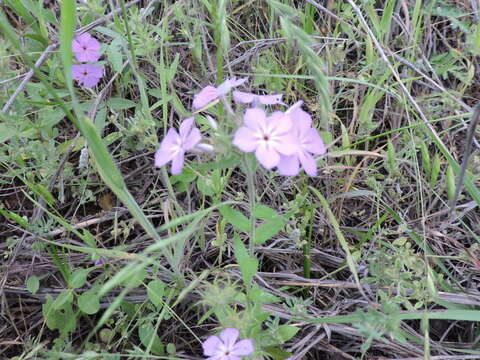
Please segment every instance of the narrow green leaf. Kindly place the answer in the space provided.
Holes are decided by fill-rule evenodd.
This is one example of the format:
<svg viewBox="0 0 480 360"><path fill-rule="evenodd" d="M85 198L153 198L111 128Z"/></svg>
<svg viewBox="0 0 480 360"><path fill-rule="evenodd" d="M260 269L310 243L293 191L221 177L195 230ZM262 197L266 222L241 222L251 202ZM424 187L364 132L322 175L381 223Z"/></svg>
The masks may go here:
<svg viewBox="0 0 480 360"><path fill-rule="evenodd" d="M235 232L234 239L234 254L237 261L240 267L240 269L244 283L248 288L251 284L252 280L256 273L258 269L259 261L254 257L249 255L247 250L245 246L236 233Z"/></svg>

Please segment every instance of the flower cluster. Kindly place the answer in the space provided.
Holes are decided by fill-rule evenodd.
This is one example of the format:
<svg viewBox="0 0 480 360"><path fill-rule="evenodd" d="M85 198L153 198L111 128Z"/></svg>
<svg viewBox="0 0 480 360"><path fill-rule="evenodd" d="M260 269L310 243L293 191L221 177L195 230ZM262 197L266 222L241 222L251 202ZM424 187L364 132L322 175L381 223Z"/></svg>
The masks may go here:
<svg viewBox="0 0 480 360"><path fill-rule="evenodd" d="M293 176L298 175L302 167L307 175L317 176L317 165L314 156L325 154L326 148L317 130L313 127L311 116L301 108L303 102L299 101L284 112L278 111L269 114L264 110L264 105L287 105L282 102L283 94L265 95L260 95L236 90L232 92L234 102L238 104L250 104L254 106L245 110L243 117L243 123L233 134L233 144L244 153L254 152L257 159L264 168L269 169L276 168L279 174L285 176ZM191 117L181 123L179 133L171 128L161 143L160 148L155 155L155 166L160 167L172 161L172 174L179 174L183 169L185 152L192 150L212 150L209 145L200 143L201 139L200 131L193 124L195 118ZM232 89L245 83L247 78L236 79L232 77L217 87L207 86L194 96L193 108L200 111L217 99L222 99L226 100L226 96ZM216 123L210 116L206 116L213 129L217 129Z"/></svg>
<svg viewBox="0 0 480 360"><path fill-rule="evenodd" d="M100 52L101 44L93 37L87 33L83 33L75 38L72 43L72 49L76 60L83 64L72 65L72 77L82 86L88 88L94 87L100 80L103 77L104 69L102 65L89 64L97 61L101 56Z"/></svg>
<svg viewBox="0 0 480 360"><path fill-rule="evenodd" d="M242 356L250 356L254 351L253 341L250 339L241 340L237 342L240 332L234 328L225 328L220 334L220 336L210 336L203 344L204 355L207 356L207 360L240 360Z"/></svg>

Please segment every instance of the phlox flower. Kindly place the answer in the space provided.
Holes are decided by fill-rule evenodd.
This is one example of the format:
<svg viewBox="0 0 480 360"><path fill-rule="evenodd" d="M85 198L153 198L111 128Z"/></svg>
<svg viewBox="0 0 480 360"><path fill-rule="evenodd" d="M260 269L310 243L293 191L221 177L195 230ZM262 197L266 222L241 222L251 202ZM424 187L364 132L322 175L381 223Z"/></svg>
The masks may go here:
<svg viewBox="0 0 480 360"><path fill-rule="evenodd" d="M73 79L77 80L79 84L84 87L89 88L94 87L100 80L103 76L104 70L103 66L98 65L86 64L81 64L79 65L72 65L72 75Z"/></svg>
<svg viewBox="0 0 480 360"><path fill-rule="evenodd" d="M203 344L204 355L208 357L207 360L241 360L241 357L251 355L254 351L253 343L251 339L245 339L237 342L239 335L239 330L232 328L225 328L220 334L220 336L210 336Z"/></svg>
<svg viewBox="0 0 480 360"><path fill-rule="evenodd" d="M160 148L155 153L155 167L161 167L171 161L172 161L171 174L180 174L184 165L184 160L185 152L191 150L198 145L201 139L200 130L193 125L194 119L195 118L191 117L184 120L180 125L179 132L172 128L167 133L167 134L160 144Z"/></svg>
<svg viewBox="0 0 480 360"><path fill-rule="evenodd" d="M298 102L285 113L293 119L294 118L292 131L295 138L295 144L296 150L294 154L286 155L282 155L278 165L278 170L281 175L288 176L294 176L298 174L300 169L300 164L302 165L306 173L311 176L316 176L317 172L317 168L316 161L311 154L321 155L326 152L326 148L321 138L316 129L312 127L312 119L310 115L301 109L302 102Z"/></svg>
<svg viewBox="0 0 480 360"><path fill-rule="evenodd" d="M256 158L266 169L270 169L274 167L279 163L281 155L292 155L296 153L297 149L295 142L295 138L292 137L291 132L292 125L290 117L281 112L274 112L269 118L262 109L254 108L246 110L244 117L245 126L240 127L236 132L232 143L245 152L250 152L255 151Z"/></svg>
<svg viewBox="0 0 480 360"><path fill-rule="evenodd" d="M94 62L98 60L101 56L100 51L101 46L99 42L93 37L87 33L83 33L75 38L72 43L72 49L74 53L76 59L80 62Z"/></svg>
<svg viewBox="0 0 480 360"><path fill-rule="evenodd" d="M274 105L279 104L286 105L282 101L283 94L263 95L259 95L251 93L239 91L232 91L233 100L237 103L250 104L250 103L266 105Z"/></svg>
<svg viewBox="0 0 480 360"><path fill-rule="evenodd" d="M241 85L249 79L247 78L241 78L239 79L233 78L227 80L217 87L209 85L202 89L199 93L194 96L193 105L193 109L198 109L202 108L218 98L225 95L230 92L233 87L236 87Z"/></svg>

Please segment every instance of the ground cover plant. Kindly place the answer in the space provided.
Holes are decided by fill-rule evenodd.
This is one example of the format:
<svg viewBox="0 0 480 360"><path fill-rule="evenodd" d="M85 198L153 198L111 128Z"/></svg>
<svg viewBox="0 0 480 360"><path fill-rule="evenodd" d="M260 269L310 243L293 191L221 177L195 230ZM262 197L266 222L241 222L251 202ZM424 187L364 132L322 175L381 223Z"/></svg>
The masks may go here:
<svg viewBox="0 0 480 360"><path fill-rule="evenodd" d="M475 1L441 0L252 1L206 0L61 1L7 0L0 3L0 230L1 267L0 358L11 359L474 359L480 358L480 294L478 287L480 225L479 159L476 126L479 116L480 8Z"/></svg>

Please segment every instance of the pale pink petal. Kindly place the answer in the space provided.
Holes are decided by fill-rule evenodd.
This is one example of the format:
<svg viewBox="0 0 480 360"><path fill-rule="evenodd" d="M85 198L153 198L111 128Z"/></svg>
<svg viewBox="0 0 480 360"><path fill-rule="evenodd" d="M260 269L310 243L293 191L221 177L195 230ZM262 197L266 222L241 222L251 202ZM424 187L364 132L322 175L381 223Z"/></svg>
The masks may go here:
<svg viewBox="0 0 480 360"><path fill-rule="evenodd" d="M292 133L286 133L279 137L277 137L278 142L275 147L276 150L280 153L284 155L294 155L300 150L297 137Z"/></svg>
<svg viewBox="0 0 480 360"><path fill-rule="evenodd" d="M183 151L179 151L174 157L172 161L171 173L174 175L180 174L182 171L184 164L184 153Z"/></svg>
<svg viewBox="0 0 480 360"><path fill-rule="evenodd" d="M211 336L202 344L204 355L207 356L211 356L216 355L217 350L222 346L222 342L219 337L215 336Z"/></svg>
<svg viewBox="0 0 480 360"><path fill-rule="evenodd" d="M79 53L84 51L83 47L78 40L79 39L74 39L72 42L72 51L75 53Z"/></svg>
<svg viewBox="0 0 480 360"><path fill-rule="evenodd" d="M306 152L301 152L299 155L299 159L306 173L310 176L316 176L317 174L317 167L316 162L312 155Z"/></svg>
<svg viewBox="0 0 480 360"><path fill-rule="evenodd" d="M175 152L179 149L181 141L180 137L176 130L172 128L170 128L167 133L167 134L162 141L160 147L161 150L169 150L173 152Z"/></svg>
<svg viewBox="0 0 480 360"><path fill-rule="evenodd" d="M205 115L206 119L208 120L209 124L214 130L218 129L218 125L216 121L209 115L207 115L209 114Z"/></svg>
<svg viewBox="0 0 480 360"><path fill-rule="evenodd" d="M287 109L286 113L288 114L299 108L303 105L303 101L301 100L299 101L298 101L294 104L288 109Z"/></svg>
<svg viewBox="0 0 480 360"><path fill-rule="evenodd" d="M312 128L311 128L303 138L302 141L302 145L304 149L312 153L316 154L321 155L326 153L326 148L321 138L316 129Z"/></svg>
<svg viewBox="0 0 480 360"><path fill-rule="evenodd" d="M308 132L311 127L312 123L312 120L310 115L306 112L299 108L291 112L289 115L298 131L301 136L302 136Z"/></svg>
<svg viewBox="0 0 480 360"><path fill-rule="evenodd" d="M230 360L230 359L226 359L228 358L222 353L220 354L218 354L207 358L207 360ZM236 360L238 359L232 359L232 360ZM239 358L238 360L241 360Z"/></svg>
<svg viewBox="0 0 480 360"><path fill-rule="evenodd" d="M280 160L280 155L272 148L265 145L265 143L261 142L258 146L255 153L257 159L266 169L270 169L276 166Z"/></svg>
<svg viewBox="0 0 480 360"><path fill-rule="evenodd" d="M236 87L241 85L245 83L248 79L248 77L243 77L245 78L238 78L240 79L234 78L229 79L226 81L229 81L231 87Z"/></svg>
<svg viewBox="0 0 480 360"><path fill-rule="evenodd" d="M82 78L83 76L83 65L72 65L72 75L73 79L78 80Z"/></svg>
<svg viewBox="0 0 480 360"><path fill-rule="evenodd" d="M200 143L196 145L193 150L196 150L208 152L214 152L215 149L214 148L212 145L204 143Z"/></svg>
<svg viewBox="0 0 480 360"><path fill-rule="evenodd" d="M298 157L295 155L291 155L289 156L281 156L280 160L277 166L278 171L280 175L285 176L294 176L298 175L299 171L300 170Z"/></svg>
<svg viewBox="0 0 480 360"><path fill-rule="evenodd" d="M100 80L100 78L94 76L88 75L90 76L85 76L83 79L83 86L87 88L90 88L96 86Z"/></svg>
<svg viewBox="0 0 480 360"><path fill-rule="evenodd" d="M284 134L289 132L292 128L292 119L288 116L281 112L275 112L267 119L268 129L270 129L271 134Z"/></svg>
<svg viewBox="0 0 480 360"><path fill-rule="evenodd" d="M99 65L94 65L86 64L85 66L87 67L88 71L91 76L99 78L103 77L104 71L104 67Z"/></svg>
<svg viewBox="0 0 480 360"><path fill-rule="evenodd" d="M190 117L182 121L181 125L180 123L179 131L180 137L184 140L188 135L192 127L194 121L194 117Z"/></svg>
<svg viewBox="0 0 480 360"><path fill-rule="evenodd" d="M200 130L198 128L194 127L183 142L183 150L187 151L190 150L197 145L200 141L202 137L201 136Z"/></svg>
<svg viewBox="0 0 480 360"><path fill-rule="evenodd" d="M193 105L193 109L198 109L202 108L207 105L211 102L219 97L219 94L216 88L212 86L206 86L206 87L202 89L199 93L194 96Z"/></svg>
<svg viewBox="0 0 480 360"><path fill-rule="evenodd" d="M231 351L240 333L238 329L232 328L225 328L220 334L220 338L223 342L225 346L226 349Z"/></svg>
<svg viewBox="0 0 480 360"><path fill-rule="evenodd" d="M258 141L253 130L249 128L245 127L240 127L236 132L234 136L233 143L236 146L241 150L245 152L251 152L255 150L258 144Z"/></svg>
<svg viewBox="0 0 480 360"><path fill-rule="evenodd" d="M260 131L268 126L267 125L267 120L265 112L263 110L256 108L251 108L246 110L244 117L244 121L247 126L253 130Z"/></svg>
<svg viewBox="0 0 480 360"><path fill-rule="evenodd" d="M270 105L283 104L282 100L283 94L275 94L271 95L258 95L259 102L264 105Z"/></svg>
<svg viewBox="0 0 480 360"><path fill-rule="evenodd" d="M239 91L233 91L232 93L234 102L239 103L247 104L248 103L252 103L255 97L255 94Z"/></svg>
<svg viewBox="0 0 480 360"><path fill-rule="evenodd" d="M254 351L254 347L253 343L251 339L245 339L236 343L231 350L230 354L234 356L246 356L251 355Z"/></svg>
<svg viewBox="0 0 480 360"><path fill-rule="evenodd" d="M236 87L242 84L248 80L248 78L241 78L237 80L236 78L230 78L225 81L217 87L218 95L221 96L225 95L230 92L233 87Z"/></svg>
<svg viewBox="0 0 480 360"><path fill-rule="evenodd" d="M157 167L161 167L163 166L173 159L174 153L174 152L167 150L162 150L160 149L155 152L155 166Z"/></svg>

